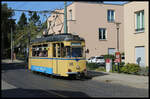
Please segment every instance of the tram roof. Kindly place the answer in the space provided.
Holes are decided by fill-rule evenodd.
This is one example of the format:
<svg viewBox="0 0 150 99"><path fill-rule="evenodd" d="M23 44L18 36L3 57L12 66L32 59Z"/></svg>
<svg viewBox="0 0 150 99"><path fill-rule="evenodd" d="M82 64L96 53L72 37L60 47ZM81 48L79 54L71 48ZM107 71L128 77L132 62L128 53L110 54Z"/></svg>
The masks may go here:
<svg viewBox="0 0 150 99"><path fill-rule="evenodd" d="M37 38L31 41L31 43L37 43L44 42L48 42L61 41L83 41L85 40L77 35L74 35L70 33L66 33L68 34L64 33L62 34L54 34L48 35L44 37L44 36L40 38Z"/></svg>

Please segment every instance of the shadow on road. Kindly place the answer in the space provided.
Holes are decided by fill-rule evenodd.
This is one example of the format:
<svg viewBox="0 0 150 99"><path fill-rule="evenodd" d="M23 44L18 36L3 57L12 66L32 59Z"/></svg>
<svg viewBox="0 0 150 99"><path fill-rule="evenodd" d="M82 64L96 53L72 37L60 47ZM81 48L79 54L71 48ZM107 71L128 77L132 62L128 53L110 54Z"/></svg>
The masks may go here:
<svg viewBox="0 0 150 99"><path fill-rule="evenodd" d="M108 75L110 74L102 72L92 71L87 71L88 76L92 77L92 78L97 76L101 76Z"/></svg>
<svg viewBox="0 0 150 99"><path fill-rule="evenodd" d="M11 70L22 69L26 69L25 63L23 62L21 63L1 63L1 69L4 70Z"/></svg>
<svg viewBox="0 0 150 99"><path fill-rule="evenodd" d="M76 81L83 81L90 80L95 77L100 76L110 75L107 73L94 71L87 71L87 76L83 77L82 77L79 79L76 78L71 76L70 77L66 77L53 75L48 74L40 72L33 71L32 73L38 75L46 77L50 78L49 77L62 80Z"/></svg>
<svg viewBox="0 0 150 99"><path fill-rule="evenodd" d="M2 63L1 66L2 64L1 69L5 71L6 70L10 70L23 69L27 69L27 64L26 66L24 62L20 63ZM101 72L93 71L88 70L87 72L87 76L84 80L92 79L93 77L100 76L108 75L108 73ZM62 78L68 80L71 78L67 79L69 78L59 77L53 77L56 78ZM39 73L42 74L44 73ZM47 75L46 73L45 75ZM72 78L71 80L73 80ZM49 76L49 75L48 74L48 76Z"/></svg>
<svg viewBox="0 0 150 99"><path fill-rule="evenodd" d="M12 89L2 90L2 93L1 94L3 98L6 97L6 98L9 97L17 97L15 98L20 97L24 97L22 98L27 97L89 97L88 95L82 92L74 91L69 91L55 90L47 90L43 91L45 90L33 89L27 89L15 88L17 89Z"/></svg>
<svg viewBox="0 0 150 99"><path fill-rule="evenodd" d="M73 77L68 77L58 76L46 74L44 73L34 72L32 73L38 74L42 75L40 76L51 77L57 79L66 80L75 81L79 80L80 82L81 80L84 81L89 80L93 78L98 76L102 76L109 75L108 73L93 71L87 71L87 76L83 77L82 77L79 79L77 79Z"/></svg>

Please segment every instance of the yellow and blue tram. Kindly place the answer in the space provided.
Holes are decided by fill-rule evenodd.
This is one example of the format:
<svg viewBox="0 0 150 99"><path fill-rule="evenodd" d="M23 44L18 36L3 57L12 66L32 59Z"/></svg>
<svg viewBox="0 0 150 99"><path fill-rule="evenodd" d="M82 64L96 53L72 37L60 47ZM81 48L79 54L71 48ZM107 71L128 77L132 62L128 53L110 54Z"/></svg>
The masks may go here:
<svg viewBox="0 0 150 99"><path fill-rule="evenodd" d="M37 38L31 41L29 49L29 58L28 63L29 61L28 69L32 71L42 72L45 73L55 75L69 77L67 76L75 75L79 77L79 76L83 75L83 76L87 74L86 65L85 44L85 40L77 35L73 35L69 33L65 34L56 34L50 35L46 37Z"/></svg>

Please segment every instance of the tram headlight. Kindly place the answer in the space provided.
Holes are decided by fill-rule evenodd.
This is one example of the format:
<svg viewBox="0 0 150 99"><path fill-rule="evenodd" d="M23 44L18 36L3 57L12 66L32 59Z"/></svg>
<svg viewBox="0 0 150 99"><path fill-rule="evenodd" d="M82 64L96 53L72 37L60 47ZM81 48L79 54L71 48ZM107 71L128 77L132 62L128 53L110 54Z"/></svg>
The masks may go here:
<svg viewBox="0 0 150 99"><path fill-rule="evenodd" d="M76 66L76 69L80 69L80 66Z"/></svg>

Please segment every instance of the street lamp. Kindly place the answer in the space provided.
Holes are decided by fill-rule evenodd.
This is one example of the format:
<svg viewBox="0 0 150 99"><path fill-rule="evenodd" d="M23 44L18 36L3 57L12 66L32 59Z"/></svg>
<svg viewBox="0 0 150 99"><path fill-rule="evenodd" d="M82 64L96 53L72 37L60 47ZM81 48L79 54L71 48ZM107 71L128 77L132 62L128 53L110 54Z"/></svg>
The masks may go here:
<svg viewBox="0 0 150 99"><path fill-rule="evenodd" d="M116 25L117 33L117 50L119 53L119 25L122 23L117 22L113 23Z"/></svg>
<svg viewBox="0 0 150 99"><path fill-rule="evenodd" d="M119 25L122 23L118 22L114 22L115 26L116 24L117 34L117 52L119 52ZM118 74L119 72L119 61L118 63ZM115 67L115 69L116 69L116 68Z"/></svg>

